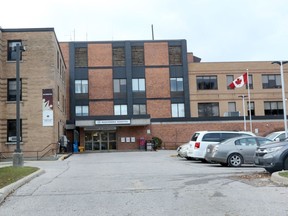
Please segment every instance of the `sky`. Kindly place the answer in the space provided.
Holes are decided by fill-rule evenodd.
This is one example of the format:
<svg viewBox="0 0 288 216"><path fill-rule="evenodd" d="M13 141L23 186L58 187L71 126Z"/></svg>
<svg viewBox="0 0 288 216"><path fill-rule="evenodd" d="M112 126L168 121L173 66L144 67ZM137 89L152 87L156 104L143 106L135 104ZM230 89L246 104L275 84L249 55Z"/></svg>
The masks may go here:
<svg viewBox="0 0 288 216"><path fill-rule="evenodd" d="M130 40L152 40L152 24L153 26L155 40L181 39L187 39L187 51L202 59L202 62L260 61L288 60L288 0L168 0L50 0L14 0L12 5L10 1L1 1L0 26L5 29L14 28L40 28L53 27L59 41L107 41Z"/></svg>

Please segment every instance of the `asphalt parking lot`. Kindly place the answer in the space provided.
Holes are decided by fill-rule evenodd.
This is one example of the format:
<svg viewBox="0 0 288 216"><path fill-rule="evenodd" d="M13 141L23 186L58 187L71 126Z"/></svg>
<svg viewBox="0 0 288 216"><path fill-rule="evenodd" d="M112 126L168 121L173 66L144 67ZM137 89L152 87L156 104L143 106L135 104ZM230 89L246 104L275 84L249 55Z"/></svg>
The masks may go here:
<svg viewBox="0 0 288 216"><path fill-rule="evenodd" d="M190 161L176 157L176 151L158 151L156 152L124 152L76 154L63 161L38 161L25 162L25 165L37 166L45 170L45 173L26 184L10 195L0 207L0 215L19 215L23 216L38 215L98 215L158 215L223 215L227 216L254 215L287 215L288 188L276 184L270 180L270 176L262 169L250 165L239 168L223 167L219 165L203 163L196 161Z"/></svg>

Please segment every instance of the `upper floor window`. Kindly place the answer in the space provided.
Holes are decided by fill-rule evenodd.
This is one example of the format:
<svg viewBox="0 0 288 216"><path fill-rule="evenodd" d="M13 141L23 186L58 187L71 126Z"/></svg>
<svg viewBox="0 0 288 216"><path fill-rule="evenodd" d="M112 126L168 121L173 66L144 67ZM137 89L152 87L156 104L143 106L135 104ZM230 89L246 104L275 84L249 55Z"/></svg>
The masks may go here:
<svg viewBox="0 0 288 216"><path fill-rule="evenodd" d="M78 94L84 93L88 93L88 80L75 80L75 93L80 93Z"/></svg>
<svg viewBox="0 0 288 216"><path fill-rule="evenodd" d="M117 98L125 98L126 96L126 79L115 79L113 80L114 92L114 97Z"/></svg>
<svg viewBox="0 0 288 216"><path fill-rule="evenodd" d="M144 104L134 104L133 107L133 115L145 115L146 113L146 105Z"/></svg>
<svg viewBox="0 0 288 216"><path fill-rule="evenodd" d="M11 119L7 120L7 142L15 142L17 141L16 124L16 120L14 119ZM22 119L20 119L20 141L22 141Z"/></svg>
<svg viewBox="0 0 288 216"><path fill-rule="evenodd" d="M184 103L173 103L175 104L171 104L172 116L173 117L185 117L185 112Z"/></svg>
<svg viewBox="0 0 288 216"><path fill-rule="evenodd" d="M170 65L182 65L182 47L180 46L169 46L169 61Z"/></svg>
<svg viewBox="0 0 288 216"><path fill-rule="evenodd" d="M218 89L217 80L217 76L197 76L196 81L197 79L197 89L200 90L205 90Z"/></svg>
<svg viewBox="0 0 288 216"><path fill-rule="evenodd" d="M226 83L227 89L231 89L229 85L234 81L234 76L232 75L226 75Z"/></svg>
<svg viewBox="0 0 288 216"><path fill-rule="evenodd" d="M17 58L16 45L19 44L19 46L22 46L22 41L20 40L16 40L14 41L8 41L8 51L7 60L10 61L16 61ZM20 52L20 60L22 60L22 52Z"/></svg>
<svg viewBox="0 0 288 216"><path fill-rule="evenodd" d="M183 78L170 78L170 88L172 92L182 91L184 90L183 87Z"/></svg>
<svg viewBox="0 0 288 216"><path fill-rule="evenodd" d="M114 105L114 115L127 115L127 105Z"/></svg>
<svg viewBox="0 0 288 216"><path fill-rule="evenodd" d="M88 59L87 48L85 47L77 47L79 48L75 48L75 67L87 67L88 65Z"/></svg>
<svg viewBox="0 0 288 216"><path fill-rule="evenodd" d="M268 101L270 102L264 102L264 111L265 115L283 115L283 103L281 102L274 102Z"/></svg>
<svg viewBox="0 0 288 216"><path fill-rule="evenodd" d="M135 66L143 66L144 64L144 46L132 46L131 50L132 52L132 65Z"/></svg>
<svg viewBox="0 0 288 216"><path fill-rule="evenodd" d="M132 88L133 92L141 92L145 91L145 79L132 79Z"/></svg>
<svg viewBox="0 0 288 216"><path fill-rule="evenodd" d="M249 89L253 89L253 79L252 75L249 74L248 78L249 80ZM248 89L248 82L246 85L246 89Z"/></svg>
<svg viewBox="0 0 288 216"><path fill-rule="evenodd" d="M125 66L125 48L123 47L115 47L112 49L113 55L113 66Z"/></svg>
<svg viewBox="0 0 288 216"><path fill-rule="evenodd" d="M16 86L16 79L8 79L7 82L7 101L16 101L16 93L17 95ZM20 100L22 100L22 81L20 78Z"/></svg>
<svg viewBox="0 0 288 216"><path fill-rule="evenodd" d="M281 79L280 75L262 75L262 85L263 89L276 88L281 88Z"/></svg>
<svg viewBox="0 0 288 216"><path fill-rule="evenodd" d="M76 116L88 116L89 114L89 107L87 106L76 106L75 109Z"/></svg>
<svg viewBox="0 0 288 216"><path fill-rule="evenodd" d="M201 117L206 117L219 116L219 103L199 103L198 106L198 116Z"/></svg>
<svg viewBox="0 0 288 216"><path fill-rule="evenodd" d="M250 116L250 110L251 112L251 116L255 116L255 106L254 102L250 101L250 107L249 105L249 101L247 101L247 115Z"/></svg>

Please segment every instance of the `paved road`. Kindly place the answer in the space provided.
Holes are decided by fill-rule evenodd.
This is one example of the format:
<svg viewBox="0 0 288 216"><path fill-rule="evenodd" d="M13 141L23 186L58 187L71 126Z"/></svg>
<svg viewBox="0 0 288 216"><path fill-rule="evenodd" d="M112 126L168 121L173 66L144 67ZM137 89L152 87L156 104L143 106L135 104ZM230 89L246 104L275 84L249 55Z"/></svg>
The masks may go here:
<svg viewBox="0 0 288 216"><path fill-rule="evenodd" d="M74 155L64 161L34 162L26 162L25 165L42 167L47 172L20 188L5 201L0 207L0 215L11 216L17 215L26 216L66 215L97 216L145 216L149 215L154 216L197 215L229 216L288 215L288 188L275 185L266 176L263 169L250 166L239 168L227 168L216 165L192 161L188 161L173 156L176 151L160 151L156 152L124 152L104 153L82 154Z"/></svg>

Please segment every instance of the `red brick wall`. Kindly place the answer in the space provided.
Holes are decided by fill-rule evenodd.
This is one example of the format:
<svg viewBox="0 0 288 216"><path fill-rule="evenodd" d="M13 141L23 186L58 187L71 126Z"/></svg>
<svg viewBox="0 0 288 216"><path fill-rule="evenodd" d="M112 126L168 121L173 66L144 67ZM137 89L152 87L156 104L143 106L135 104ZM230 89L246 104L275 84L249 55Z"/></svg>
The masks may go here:
<svg viewBox="0 0 288 216"><path fill-rule="evenodd" d="M171 118L171 105L170 100L147 100L147 113L151 115L151 118Z"/></svg>
<svg viewBox="0 0 288 216"><path fill-rule="evenodd" d="M112 69L96 69L92 70L89 70L89 99L113 99L113 86Z"/></svg>
<svg viewBox="0 0 288 216"><path fill-rule="evenodd" d="M98 66L112 66L112 44L88 44L88 65L89 67Z"/></svg>
<svg viewBox="0 0 288 216"><path fill-rule="evenodd" d="M145 43L144 46L144 50L145 64L146 66L157 65L169 65L169 64L168 43L163 42L161 43Z"/></svg>
<svg viewBox="0 0 288 216"><path fill-rule="evenodd" d="M111 115L114 115L114 111L113 102L111 101L101 101L97 102L90 102L89 105L89 114L93 116Z"/></svg>
<svg viewBox="0 0 288 216"><path fill-rule="evenodd" d="M145 72L146 74L146 84L147 88L146 89L146 97L149 98L170 98L170 83L169 68L147 68Z"/></svg>

